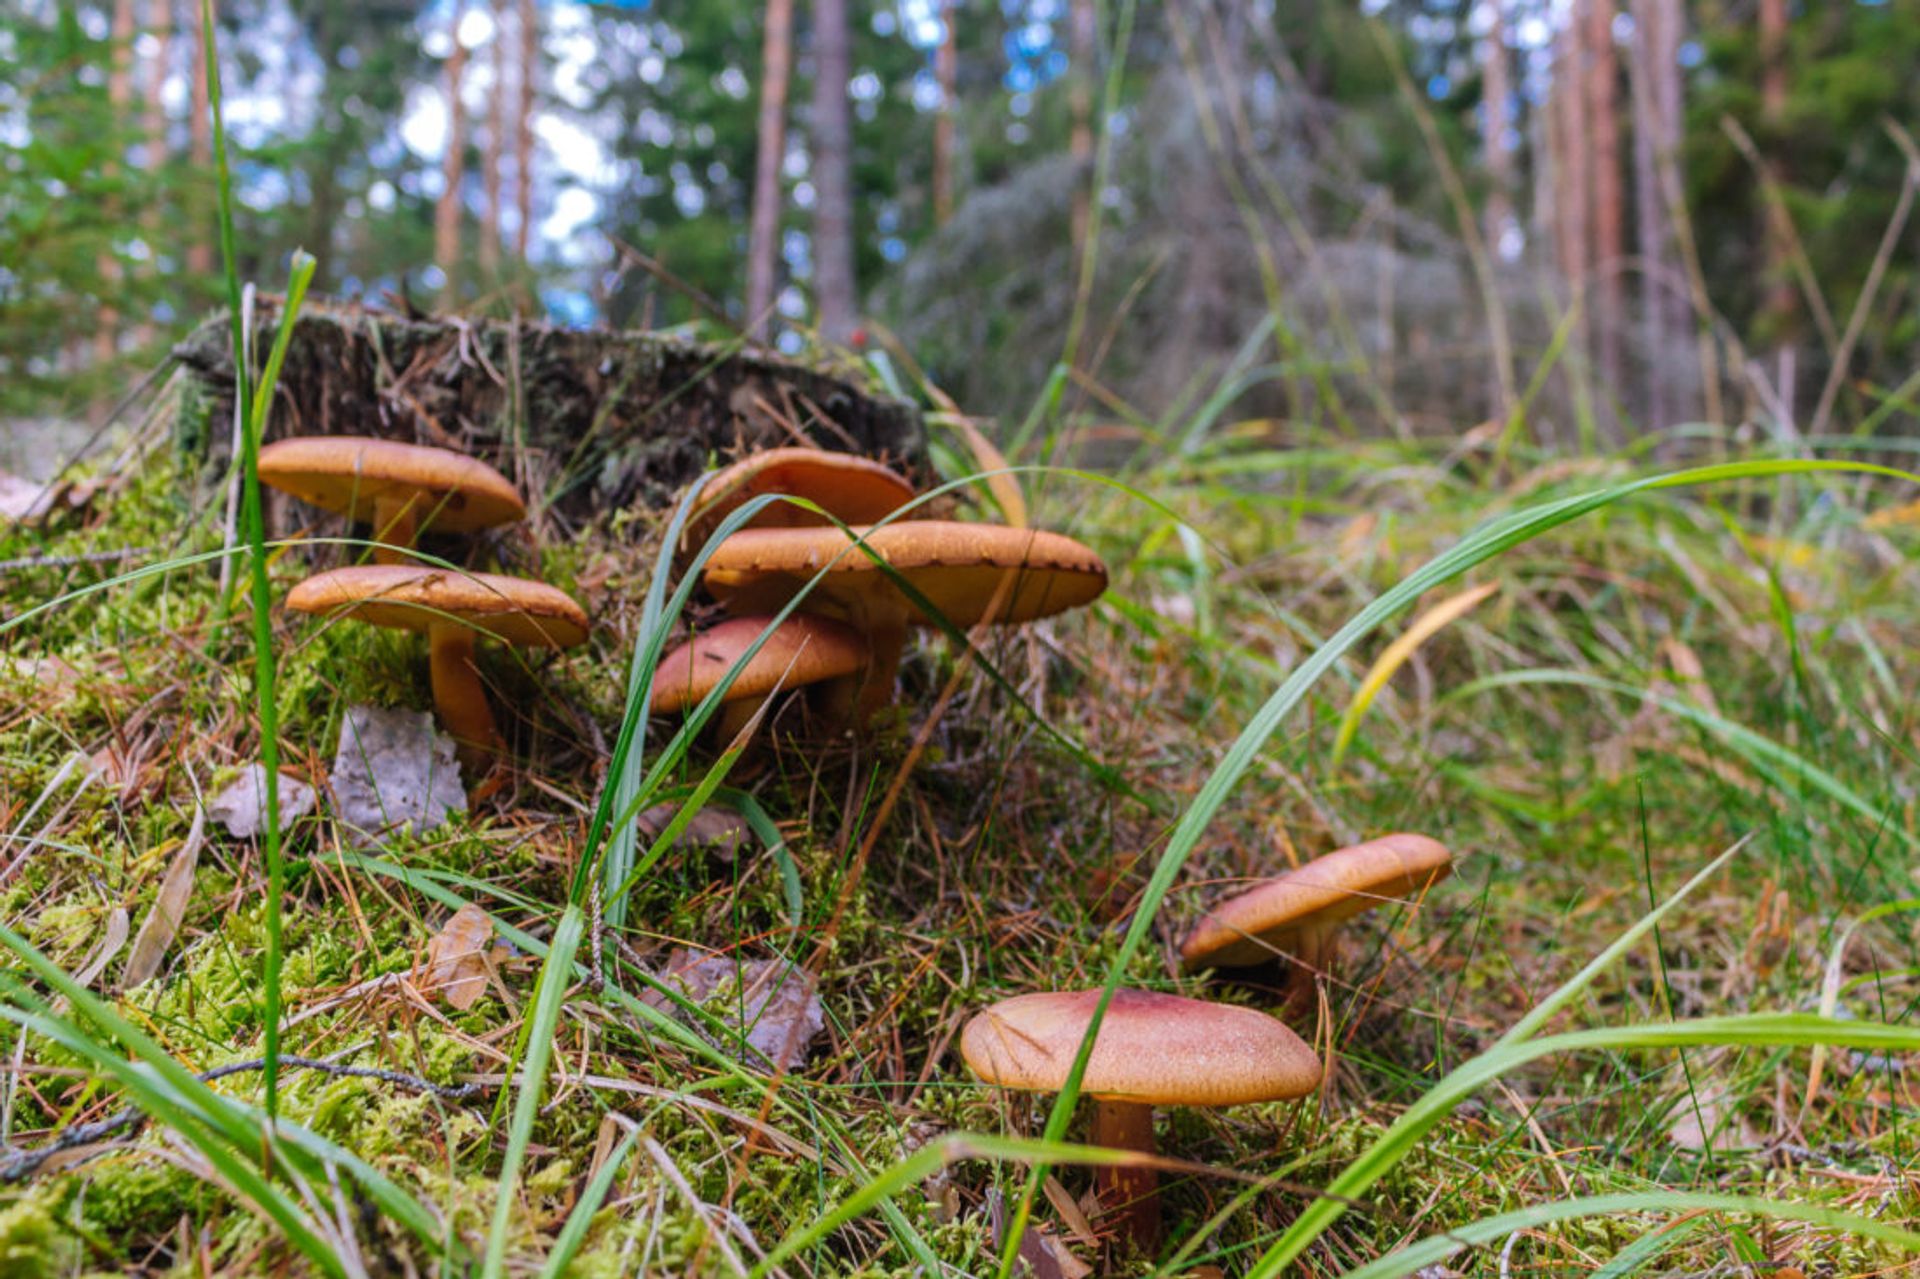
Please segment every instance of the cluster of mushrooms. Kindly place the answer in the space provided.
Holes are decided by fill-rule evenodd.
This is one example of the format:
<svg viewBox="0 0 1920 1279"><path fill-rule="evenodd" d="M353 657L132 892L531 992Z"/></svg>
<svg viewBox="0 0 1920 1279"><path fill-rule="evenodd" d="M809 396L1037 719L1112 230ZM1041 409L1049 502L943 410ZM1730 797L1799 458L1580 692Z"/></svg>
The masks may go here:
<svg viewBox="0 0 1920 1279"><path fill-rule="evenodd" d="M1150 1155L1156 1150L1152 1109L1167 1106L1215 1107L1297 1099L1318 1089L1322 1070L1314 1050L1279 1018L1252 1008L1141 990L1117 989L1100 1026L1079 1087L1095 1104L1089 1140L1094 1145ZM1340 925L1381 903L1416 900L1451 871L1451 854L1438 841L1417 834L1394 834L1336 851L1262 882L1218 904L1187 934L1179 949L1184 972L1253 967L1287 959L1284 1007L1297 1013L1307 1004L1316 976L1331 972ZM960 1054L982 1081L1013 1089L1055 1093L1063 1089L1100 998L1097 990L1022 995L1001 1001L973 1017L962 1033ZM1101 1166L1095 1177L1096 1198L1119 1235L1145 1254L1157 1249L1161 1233L1156 1171L1145 1163Z"/></svg>
<svg viewBox="0 0 1920 1279"><path fill-rule="evenodd" d="M483 634L517 647L572 647L588 637L587 615L569 595L547 584L523 578L438 567L411 554L421 533L465 534L523 519L527 509L511 483L490 465L448 450L351 435L286 438L263 447L257 462L261 482L356 523L373 526L373 563L330 569L295 586L286 606L307 614L345 613L367 624L424 633L428 638L431 686L436 711L469 773L484 771L502 754L504 745L474 663L475 639Z"/></svg>
<svg viewBox="0 0 1920 1279"><path fill-rule="evenodd" d="M1089 603L1106 588L1106 567L1091 549L1058 533L1004 525L913 518L916 490L905 477L870 459L812 449L786 447L753 454L715 474L701 489L687 520L680 550L683 563L692 561L728 517L758 496L775 494L807 501L771 500L710 550L701 581L730 616L665 655L655 673L649 702L654 713L681 711L701 703L730 672L718 732L729 739L779 690L803 688L829 728L858 727L892 700L896 673L910 628L1023 623ZM797 610L776 624L776 614L797 598ZM745 657L764 632L768 636L756 654Z"/></svg>
<svg viewBox="0 0 1920 1279"><path fill-rule="evenodd" d="M873 460L804 447L756 452L709 478L695 500L678 552L685 569L731 513L763 494L806 501L772 500L709 551L701 581L729 615L666 654L655 672L649 699L654 713L681 712L700 703L729 675L719 732L730 739L778 692L804 690L826 727L857 729L889 702L910 628L1026 622L1089 603L1106 588L1106 569L1094 551L1060 534L1020 527L910 518L918 494L907 478ZM288 607L427 633L435 708L472 769L497 756L502 744L472 659L477 634L522 646L567 647L587 638L588 619L571 597L539 581L437 568L408 554L419 532L463 533L524 518L525 507L509 482L490 466L449 451L357 437L284 439L260 451L261 481L374 529L375 563L326 571L294 588ZM1107 1008L1080 1084L1094 1103L1092 1144L1151 1155L1154 1107L1236 1105L1301 1098L1319 1088L1322 1067L1313 1049L1280 1018L1252 1008L1135 989L1118 989ZM1316 976L1332 971L1341 924L1382 902L1416 901L1452 870L1448 849L1424 835L1394 834L1330 853L1222 901L1199 921L1179 947L1185 973L1287 962L1281 1011L1297 1015L1309 1006ZM1099 1001L1099 990L1025 994L999 1002L973 1017L960 1038L962 1059L984 1082L1015 1089L1057 1093L1064 1086ZM1156 1171L1142 1163L1101 1167L1094 1181L1100 1204L1122 1238L1150 1253L1161 1238ZM797 609L776 624L775 615L798 597Z"/></svg>

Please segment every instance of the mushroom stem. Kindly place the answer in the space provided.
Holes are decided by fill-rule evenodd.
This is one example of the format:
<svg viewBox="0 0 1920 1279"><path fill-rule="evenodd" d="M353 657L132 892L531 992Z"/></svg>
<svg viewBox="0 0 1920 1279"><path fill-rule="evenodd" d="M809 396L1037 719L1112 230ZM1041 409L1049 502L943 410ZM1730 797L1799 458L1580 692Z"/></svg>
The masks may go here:
<svg viewBox="0 0 1920 1279"><path fill-rule="evenodd" d="M1337 953L1338 926L1334 924L1309 924L1299 931L1290 949L1286 970L1283 1011L1293 1015L1304 1014L1318 1002L1315 997L1317 977L1331 972Z"/></svg>
<svg viewBox="0 0 1920 1279"><path fill-rule="evenodd" d="M374 562L378 564L407 564L412 559L402 548L413 548L417 534L417 521L415 513L415 494L376 497L373 517Z"/></svg>
<svg viewBox="0 0 1920 1279"><path fill-rule="evenodd" d="M465 626L443 622L429 627L430 677L436 710L443 726L455 738L457 755L464 766L475 773L485 768L495 754L503 753L504 746L474 664L475 631Z"/></svg>
<svg viewBox="0 0 1920 1279"><path fill-rule="evenodd" d="M722 704L713 723L714 738L724 750L731 745L739 734L745 729L767 699L762 696L740 699Z"/></svg>
<svg viewBox="0 0 1920 1279"><path fill-rule="evenodd" d="M1095 1176L1096 1191L1103 1209L1121 1233L1143 1254L1151 1255L1158 1247L1162 1230L1157 1171L1149 1167L1116 1165L1097 1168ZM1105 1148L1152 1154L1156 1151L1151 1106L1115 1099L1098 1099L1090 1142Z"/></svg>
<svg viewBox="0 0 1920 1279"><path fill-rule="evenodd" d="M907 631L903 621L893 621L872 627L868 637L872 660L858 678L861 682L854 709L854 720L856 727L864 726L874 713L892 703L898 670L906 642Z"/></svg>

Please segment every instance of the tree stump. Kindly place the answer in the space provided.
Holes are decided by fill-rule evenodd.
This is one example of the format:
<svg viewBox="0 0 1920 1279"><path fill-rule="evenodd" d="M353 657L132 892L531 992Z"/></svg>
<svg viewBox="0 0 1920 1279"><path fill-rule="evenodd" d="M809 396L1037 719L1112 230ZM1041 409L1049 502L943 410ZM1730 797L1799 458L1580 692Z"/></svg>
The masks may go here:
<svg viewBox="0 0 1920 1279"><path fill-rule="evenodd" d="M928 478L924 424L915 405L867 390L850 379L738 346L700 344L653 332L583 331L524 321L407 317L339 303L309 300L301 309L280 376L266 437L353 433L450 448L487 460L518 484L533 514L564 535L629 506L661 510L711 464L762 448L804 444L878 458L922 482ZM229 322L224 315L199 326L175 351L210 406L203 437L188 446L217 456L227 449L233 385ZM256 368L271 347L279 317L277 298L258 303L251 340Z"/></svg>

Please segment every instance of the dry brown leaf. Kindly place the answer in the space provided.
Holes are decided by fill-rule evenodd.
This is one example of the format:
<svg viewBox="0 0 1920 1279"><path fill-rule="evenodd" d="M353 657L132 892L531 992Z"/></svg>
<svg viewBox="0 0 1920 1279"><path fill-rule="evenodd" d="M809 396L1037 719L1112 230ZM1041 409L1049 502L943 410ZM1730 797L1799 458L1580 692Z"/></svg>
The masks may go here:
<svg viewBox="0 0 1920 1279"><path fill-rule="evenodd" d="M708 1011L740 1034L717 1037L707 1024L687 1018L682 1010L657 992L642 994L643 1000L688 1022L704 1038L727 1051L739 1051L744 1038L745 1055L761 1067L787 1071L804 1060L813 1039L825 1028L824 1010L811 974L783 960L743 961L728 955L702 955L683 947L671 951L659 979L678 988L691 1002L712 1004Z"/></svg>
<svg viewBox="0 0 1920 1279"><path fill-rule="evenodd" d="M171 859L154 902L143 920L122 973L121 989L130 990L143 984L156 974L182 923L191 896L198 857L204 841L205 811L197 809L189 833Z"/></svg>
<svg viewBox="0 0 1920 1279"><path fill-rule="evenodd" d="M80 987L89 987L103 973L110 962L126 944L130 929L130 917L124 906L115 906L109 915L102 940L89 961L73 978Z"/></svg>
<svg viewBox="0 0 1920 1279"><path fill-rule="evenodd" d="M752 838L751 828L742 816L729 810L708 806L697 812L673 843L676 849L686 851L707 851L729 862ZM635 820L644 839L653 840L667 828L680 811L680 805L672 802L645 808Z"/></svg>
<svg viewBox="0 0 1920 1279"><path fill-rule="evenodd" d="M476 1003L486 989L494 922L484 909L471 902L456 912L429 942L424 961L424 972L416 985L430 999L439 994L453 1008L464 1011Z"/></svg>
<svg viewBox="0 0 1920 1279"><path fill-rule="evenodd" d="M1684 1098L1677 1108L1676 1118L1669 1128L1668 1136L1675 1146L1683 1150L1724 1152L1758 1147L1762 1139L1725 1094L1700 1097L1697 1102Z"/></svg>

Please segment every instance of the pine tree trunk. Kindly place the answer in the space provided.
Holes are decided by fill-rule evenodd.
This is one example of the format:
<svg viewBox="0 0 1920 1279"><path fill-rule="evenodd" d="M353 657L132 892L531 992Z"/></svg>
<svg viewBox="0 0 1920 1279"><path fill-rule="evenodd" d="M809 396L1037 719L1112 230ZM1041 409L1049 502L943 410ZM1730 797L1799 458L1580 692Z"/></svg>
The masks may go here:
<svg viewBox="0 0 1920 1279"><path fill-rule="evenodd" d="M940 105L934 122L932 172L932 200L934 224L943 227L951 216L954 197L954 133L957 108L957 29L959 0L948 0L942 15L943 35L935 51L934 72L940 92Z"/></svg>
<svg viewBox="0 0 1920 1279"><path fill-rule="evenodd" d="M1091 207L1094 154L1092 122L1098 29L1095 0L1069 0L1069 29L1070 125L1069 150L1076 178L1071 211L1072 241L1077 259L1084 244L1091 222Z"/></svg>
<svg viewBox="0 0 1920 1279"><path fill-rule="evenodd" d="M1674 262L1672 218L1661 179L1661 165L1672 162L1680 141L1680 14L1677 0L1634 0L1634 212L1642 262L1642 334L1647 362L1647 426L1660 431L1679 419L1686 394L1674 375L1682 365L1677 344L1686 330L1686 280Z"/></svg>
<svg viewBox="0 0 1920 1279"><path fill-rule="evenodd" d="M508 68L505 0L491 0L492 34L490 44L491 79L488 96L487 134L484 147L482 176L485 208L479 231L478 259L482 280L486 287L493 287L499 279L502 237L501 232L502 163L506 117L505 87Z"/></svg>
<svg viewBox="0 0 1920 1279"><path fill-rule="evenodd" d="M440 305L450 310L458 300L458 273L461 239L462 188L465 169L466 134L462 89L468 54L458 35L466 10L465 0L456 0L451 18L452 48L446 64L446 96L447 130L443 160L442 189L436 205L434 259L444 275Z"/></svg>
<svg viewBox="0 0 1920 1279"><path fill-rule="evenodd" d="M213 160L210 110L209 73L206 45L197 2L191 10L193 18L182 31L193 52L192 111L190 121L190 156L196 178L203 183L211 185ZM187 248L187 264L190 274L204 279L214 271L215 251L210 218L196 209L199 230Z"/></svg>
<svg viewBox="0 0 1920 1279"><path fill-rule="evenodd" d="M813 252L819 329L828 342L849 342L856 328L857 306L853 237L852 134L849 98L850 55L846 0L813 0L815 76L812 128L812 168L816 197Z"/></svg>
<svg viewBox="0 0 1920 1279"><path fill-rule="evenodd" d="M136 34L136 21L133 0L115 0L111 31L111 63L108 85L108 95L116 124L128 117L132 100L132 44ZM120 315L110 299L122 279L118 261L110 254L103 254L96 260L102 292L94 340L94 359L102 364L116 355ZM109 163L108 171L118 167L117 163ZM114 216L114 210L108 209L108 217Z"/></svg>
<svg viewBox="0 0 1920 1279"><path fill-rule="evenodd" d="M1788 94L1786 43L1788 19L1786 0L1759 0L1757 15L1761 66L1760 83L1761 113L1767 141L1777 140L1786 113ZM1763 310L1763 329L1771 336L1777 364L1782 366L1790 344L1796 300L1790 274L1790 249L1785 233L1762 201L1764 261L1767 288ZM1784 183L1787 177L1778 158L1773 161L1773 180Z"/></svg>
<svg viewBox="0 0 1920 1279"><path fill-rule="evenodd" d="M1560 181L1555 205L1560 225L1561 270L1577 298L1583 298L1588 283L1589 141L1580 31L1584 13L1581 0L1575 0L1568 27L1559 37L1560 48L1553 74L1552 94L1559 123L1558 174ZM1578 331L1583 335L1587 326L1583 324Z"/></svg>
<svg viewBox="0 0 1920 1279"><path fill-rule="evenodd" d="M515 255L523 266L527 264L533 218L532 173L534 157L534 136L533 131L540 48L538 14L536 0L519 0L520 48L519 71L519 106L516 123L515 169L517 222L515 237Z"/></svg>
<svg viewBox="0 0 1920 1279"><path fill-rule="evenodd" d="M172 0L150 0L150 29L156 41L156 51L148 66L143 126L148 148L147 169L158 170L164 167L168 152L167 121L164 100L164 91L169 69L169 58L173 36Z"/></svg>
<svg viewBox="0 0 1920 1279"><path fill-rule="evenodd" d="M775 296L782 212L784 206L782 173L786 144L786 117L792 65L792 0L767 0L762 52L763 62L757 130L755 177L750 217L745 318L749 336L764 340Z"/></svg>
<svg viewBox="0 0 1920 1279"><path fill-rule="evenodd" d="M1501 247L1514 222L1513 187L1513 159L1508 137L1512 127L1510 104L1511 88L1503 0L1494 0L1483 52L1483 152L1490 186L1484 212L1486 243L1497 260L1503 256Z"/></svg>
<svg viewBox="0 0 1920 1279"><path fill-rule="evenodd" d="M1587 0L1586 19L1588 123L1591 138L1592 266L1601 385L1612 389L1620 386L1622 311L1622 260L1624 252L1624 213L1622 197L1617 92L1618 69L1612 32L1616 0Z"/></svg>

